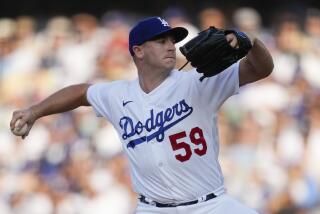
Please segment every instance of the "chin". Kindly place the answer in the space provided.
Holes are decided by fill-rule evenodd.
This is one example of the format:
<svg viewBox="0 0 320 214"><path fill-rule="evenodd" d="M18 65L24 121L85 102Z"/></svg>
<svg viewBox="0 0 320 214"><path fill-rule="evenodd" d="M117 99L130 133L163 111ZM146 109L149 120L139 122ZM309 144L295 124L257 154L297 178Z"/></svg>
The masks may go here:
<svg viewBox="0 0 320 214"><path fill-rule="evenodd" d="M172 64L168 65L167 64L166 69L171 70L175 68L175 64L170 65Z"/></svg>
<svg viewBox="0 0 320 214"><path fill-rule="evenodd" d="M171 69L173 69L174 68L176 64L176 60L173 60L166 63L166 68Z"/></svg>

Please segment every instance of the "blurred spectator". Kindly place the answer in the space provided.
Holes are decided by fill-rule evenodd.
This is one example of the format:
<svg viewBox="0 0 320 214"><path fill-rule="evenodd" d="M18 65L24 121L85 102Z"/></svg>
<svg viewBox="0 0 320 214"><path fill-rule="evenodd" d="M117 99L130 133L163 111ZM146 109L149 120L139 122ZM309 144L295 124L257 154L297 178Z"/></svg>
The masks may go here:
<svg viewBox="0 0 320 214"><path fill-rule="evenodd" d="M251 38L257 37L263 41L265 45L272 49L274 48L274 41L273 37L269 31L262 27L262 19L259 13L254 8L246 7L242 7L237 9L236 9L233 15L233 22L236 28L242 31L246 32L247 35Z"/></svg>
<svg viewBox="0 0 320 214"><path fill-rule="evenodd" d="M58 58L61 64L62 69L64 73L63 85L67 85L90 81L97 69L96 63L98 56L101 51L103 43L104 37L105 36L103 30L99 27L97 19L91 15L87 14L77 14L72 18L71 23L72 28L74 32L74 39L73 43L68 46L64 47L59 54Z"/></svg>
<svg viewBox="0 0 320 214"><path fill-rule="evenodd" d="M307 35L315 39L319 39L320 37L320 9L315 8L311 8L307 10L307 14L305 22L305 30Z"/></svg>
<svg viewBox="0 0 320 214"><path fill-rule="evenodd" d="M199 12L199 21L200 29L203 30L204 30L210 27L211 26L218 28L226 29L227 25L225 16L223 12L220 9L216 8L206 8Z"/></svg>
<svg viewBox="0 0 320 214"><path fill-rule="evenodd" d="M313 8L308 10L305 22L306 38L307 42L305 52L301 56L301 64L302 74L309 83L314 87L320 89L320 78L318 74L318 69L320 65L320 60L319 62L320 54L320 9Z"/></svg>
<svg viewBox="0 0 320 214"><path fill-rule="evenodd" d="M2 61L3 59L4 58L11 53L14 47L14 41L15 37L16 25L15 20L7 18L1 18L0 21L0 46L1 66L0 75L1 73L1 76L5 69L3 68L4 62Z"/></svg>
<svg viewBox="0 0 320 214"><path fill-rule="evenodd" d="M300 67L300 54L305 48L304 35L295 16L291 14L284 14L281 21L278 24L276 33L275 37L277 48L273 51L275 68L272 76L280 83L286 85L291 84L298 73L301 72Z"/></svg>
<svg viewBox="0 0 320 214"><path fill-rule="evenodd" d="M105 78L109 80L124 79L134 79L137 75L135 68L131 60L131 56L128 51L128 37L130 28L128 23L129 21L123 13L115 11L111 11L104 14L102 20L102 24L107 31L105 35L106 36L104 41L103 48L99 56L98 61L99 77Z"/></svg>
<svg viewBox="0 0 320 214"><path fill-rule="evenodd" d="M240 8L235 11L234 14L233 18L234 22L237 27L245 32L253 35L258 36L259 31L261 27L262 22L260 14L254 9L252 8L243 7L245 8Z"/></svg>
<svg viewBox="0 0 320 214"><path fill-rule="evenodd" d="M4 49L1 54L3 63L2 69L2 77L7 78L8 76L29 74L34 72L38 66L39 60L39 56L34 42L30 42L33 38L33 32L32 21L30 20L27 21L27 18L19 18L18 21L7 19L0 21L1 30L2 32L0 36L5 44L4 45ZM24 35L23 35L22 31L30 31ZM29 22L30 26L25 22Z"/></svg>
<svg viewBox="0 0 320 214"><path fill-rule="evenodd" d="M36 22L32 17L26 16L21 16L17 18L16 23L16 29L17 27L16 34L17 38L19 42L24 43L22 44L18 44L22 46L25 45L31 45L36 42L32 40L36 39L35 38L36 30Z"/></svg>

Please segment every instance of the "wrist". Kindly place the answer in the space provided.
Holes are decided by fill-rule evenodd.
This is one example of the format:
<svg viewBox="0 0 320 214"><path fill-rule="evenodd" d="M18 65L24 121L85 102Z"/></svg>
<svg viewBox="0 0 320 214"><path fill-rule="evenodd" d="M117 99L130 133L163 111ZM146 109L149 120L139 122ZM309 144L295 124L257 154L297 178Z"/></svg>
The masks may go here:
<svg viewBox="0 0 320 214"><path fill-rule="evenodd" d="M40 111L37 105L33 105L35 106L31 106L29 109L33 119L34 119L34 121L38 119L42 116Z"/></svg>

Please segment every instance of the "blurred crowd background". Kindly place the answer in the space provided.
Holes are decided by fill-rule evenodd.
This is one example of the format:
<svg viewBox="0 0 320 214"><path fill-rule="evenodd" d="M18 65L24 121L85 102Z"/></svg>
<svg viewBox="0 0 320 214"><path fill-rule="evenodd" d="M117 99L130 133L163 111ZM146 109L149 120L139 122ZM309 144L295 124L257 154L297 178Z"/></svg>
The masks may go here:
<svg viewBox="0 0 320 214"><path fill-rule="evenodd" d="M122 79L132 79L138 76L128 51L128 33L134 22L147 15L142 13L132 13L109 10L100 17L85 12L69 16L53 16L43 20L33 16L17 16L13 18L0 17L0 199L0 214L130 214L134 213L137 199L131 187L127 161L123 154L120 141L112 126L106 120L96 117L91 108L82 107L74 111L42 118L35 124L28 137L24 141L10 133L9 122L13 111L36 103L64 86L85 82L92 83ZM303 15L290 11L274 14L274 21L266 26L260 11L247 7L235 8L227 14L224 10L216 7L207 7L194 14L188 14L181 8L171 7L156 15L161 15L173 26L183 26L189 29L190 34L188 38L176 45L178 47L202 30L212 25L221 28L236 28L262 40L273 55L275 67L271 76L262 81L243 87L239 95L233 97L225 103L219 114L219 122L221 146L221 154L220 158L228 192L263 214L320 214L320 27L320 8L306 8ZM179 52L177 67L186 62Z"/></svg>

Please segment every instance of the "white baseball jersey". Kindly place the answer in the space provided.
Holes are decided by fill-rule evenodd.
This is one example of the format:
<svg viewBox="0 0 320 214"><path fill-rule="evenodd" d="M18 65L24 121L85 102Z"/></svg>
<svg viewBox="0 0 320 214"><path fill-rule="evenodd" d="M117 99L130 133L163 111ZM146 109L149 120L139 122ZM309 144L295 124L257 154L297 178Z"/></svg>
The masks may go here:
<svg viewBox="0 0 320 214"><path fill-rule="evenodd" d="M90 86L87 93L87 98L98 116L102 116L108 119L114 126L121 138L124 150L129 159L132 181L134 190L150 199L163 203L169 203L190 201L212 192L219 196L225 192L223 177L218 160L219 146L219 139L217 127L217 113L220 107L227 98L238 92L239 88L239 63L235 63L223 72L213 77L199 81L201 74L197 73L195 69L188 72L172 71L167 79L147 95L140 87L138 79L133 81L116 81L108 83L100 83Z"/></svg>

